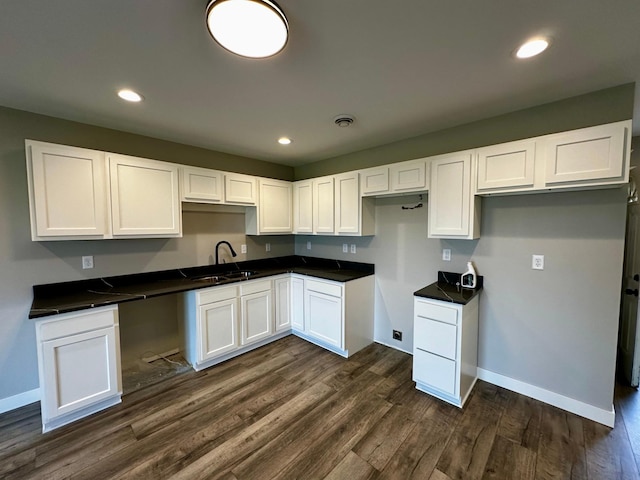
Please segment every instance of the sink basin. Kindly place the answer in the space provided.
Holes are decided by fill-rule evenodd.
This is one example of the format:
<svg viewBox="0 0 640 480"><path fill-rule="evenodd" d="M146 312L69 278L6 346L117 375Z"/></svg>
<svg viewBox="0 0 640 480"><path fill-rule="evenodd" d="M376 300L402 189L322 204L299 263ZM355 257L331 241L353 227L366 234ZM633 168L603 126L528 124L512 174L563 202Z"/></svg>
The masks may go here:
<svg viewBox="0 0 640 480"><path fill-rule="evenodd" d="M234 271L230 272L225 272L224 277L231 279L236 279L240 278L242 279L246 279L257 273L256 271Z"/></svg>
<svg viewBox="0 0 640 480"><path fill-rule="evenodd" d="M211 275L213 276L206 276L193 278L190 280L200 282L214 283L218 283L227 279L225 276Z"/></svg>

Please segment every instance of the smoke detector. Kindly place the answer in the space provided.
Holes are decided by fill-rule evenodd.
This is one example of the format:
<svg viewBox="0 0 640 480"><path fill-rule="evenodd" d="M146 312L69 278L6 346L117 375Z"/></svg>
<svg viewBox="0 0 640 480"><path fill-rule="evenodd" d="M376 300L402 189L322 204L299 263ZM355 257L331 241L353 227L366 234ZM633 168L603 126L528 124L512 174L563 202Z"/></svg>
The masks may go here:
<svg viewBox="0 0 640 480"><path fill-rule="evenodd" d="M348 127L354 123L354 118L352 115L346 114L340 114L334 118L334 122L337 126L342 127Z"/></svg>

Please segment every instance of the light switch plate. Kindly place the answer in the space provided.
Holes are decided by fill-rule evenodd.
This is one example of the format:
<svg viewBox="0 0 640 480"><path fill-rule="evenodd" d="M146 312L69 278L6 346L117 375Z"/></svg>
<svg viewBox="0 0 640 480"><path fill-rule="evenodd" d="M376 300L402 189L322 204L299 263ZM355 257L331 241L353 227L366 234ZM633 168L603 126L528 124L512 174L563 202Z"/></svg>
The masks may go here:
<svg viewBox="0 0 640 480"><path fill-rule="evenodd" d="M451 249L443 249L442 252L442 260L445 261L451 261Z"/></svg>
<svg viewBox="0 0 640 480"><path fill-rule="evenodd" d="M544 270L544 255L543 255L536 254L532 255L532 269L539 270Z"/></svg>

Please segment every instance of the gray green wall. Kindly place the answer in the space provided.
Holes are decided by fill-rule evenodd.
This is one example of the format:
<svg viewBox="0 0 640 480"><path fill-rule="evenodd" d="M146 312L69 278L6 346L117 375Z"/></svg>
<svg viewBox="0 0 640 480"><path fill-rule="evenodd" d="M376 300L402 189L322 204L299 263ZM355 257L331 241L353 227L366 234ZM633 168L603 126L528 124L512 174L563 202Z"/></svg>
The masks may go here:
<svg viewBox="0 0 640 480"><path fill-rule="evenodd" d="M295 176L296 180L349 171L396 162L473 148L579 128L630 119L633 115L633 103L635 84L631 83L531 108L419 136L373 148L301 166L295 168Z"/></svg>
<svg viewBox="0 0 640 480"><path fill-rule="evenodd" d="M87 278L150 271L212 263L211 256L214 244L221 239L230 240L238 250L241 243L247 244L249 254L241 255L240 259L266 256L264 245L268 240L272 245L270 256L293 254L294 246L292 236L255 238L244 236L244 213L219 213L185 212L184 217L184 237L179 239L157 239L49 242L32 242L30 238L29 216L24 144L26 138L134 155L174 162L290 180L293 174L292 168L126 133L0 107L0 400L38 388L37 361L33 320L27 318L32 300L32 285L75 280ZM94 255L95 269L81 270L81 255Z"/></svg>
<svg viewBox="0 0 640 480"><path fill-rule="evenodd" d="M418 196L376 199L376 236L364 238L296 237L296 254L370 262L376 265L376 311L375 340L410 352L413 344L413 292L436 280L438 270L464 272L468 260L474 260L480 274L485 276L485 287L480 300L479 364L481 368L608 410L612 406L626 211L625 189L483 198L481 239L473 241L427 239L427 213L428 195L424 197L425 209L402 210L400 206L418 203ZM632 118L634 84L630 84L525 110L296 168L296 179L330 174L539 135ZM531 254L545 254L545 271L532 271ZM342 243L357 244L357 254L342 254ZM443 247L452 249L452 262L441 261ZM403 342L393 341L392 329L404 331ZM306 250L306 241L312 241L312 250Z"/></svg>

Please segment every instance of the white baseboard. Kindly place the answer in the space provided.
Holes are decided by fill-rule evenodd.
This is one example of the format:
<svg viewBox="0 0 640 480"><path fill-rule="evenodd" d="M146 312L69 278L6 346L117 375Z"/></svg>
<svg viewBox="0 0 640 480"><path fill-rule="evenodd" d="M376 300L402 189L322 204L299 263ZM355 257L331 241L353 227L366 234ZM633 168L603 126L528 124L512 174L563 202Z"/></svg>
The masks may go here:
<svg viewBox="0 0 640 480"><path fill-rule="evenodd" d="M387 343L383 342L379 340L374 340L374 342L397 350L412 355L413 353L412 351L408 351L398 347L397 345L391 345Z"/></svg>
<svg viewBox="0 0 640 480"><path fill-rule="evenodd" d="M515 392L532 398L602 424L607 426L613 428L615 420L615 411L612 404L611 410L603 409L562 395L494 372L478 368L478 378L487 382Z"/></svg>
<svg viewBox="0 0 640 480"><path fill-rule="evenodd" d="M28 405L32 403L40 401L40 390L41 389L38 388L28 391L9 397L0 400L0 414Z"/></svg>

